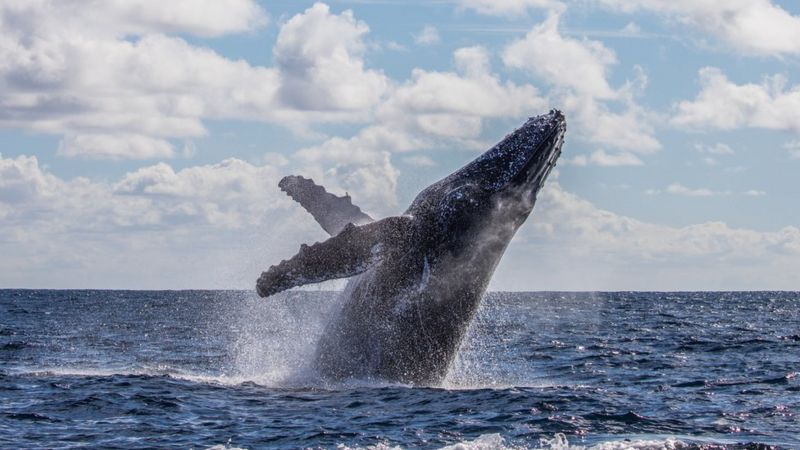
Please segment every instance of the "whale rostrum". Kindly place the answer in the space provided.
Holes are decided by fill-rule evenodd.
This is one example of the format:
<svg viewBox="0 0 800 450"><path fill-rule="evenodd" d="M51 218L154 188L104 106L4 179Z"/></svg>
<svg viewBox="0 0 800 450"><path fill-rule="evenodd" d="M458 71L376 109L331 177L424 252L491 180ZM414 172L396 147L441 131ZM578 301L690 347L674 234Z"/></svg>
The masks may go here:
<svg viewBox="0 0 800 450"><path fill-rule="evenodd" d="M566 122L562 112L554 110L546 114L531 118L493 147L457 171L421 191L404 214L375 221L350 202L350 196L337 197L309 179L293 176L284 178L278 186L307 209L332 237L323 242L302 246L297 254L262 273L256 284L257 293L263 298L294 287L333 279L350 278L344 291L341 310L329 321L317 346L315 366L322 376L331 379L366 378L420 385L437 385L443 380L508 243L532 211L537 195L560 154L566 130Z"/></svg>

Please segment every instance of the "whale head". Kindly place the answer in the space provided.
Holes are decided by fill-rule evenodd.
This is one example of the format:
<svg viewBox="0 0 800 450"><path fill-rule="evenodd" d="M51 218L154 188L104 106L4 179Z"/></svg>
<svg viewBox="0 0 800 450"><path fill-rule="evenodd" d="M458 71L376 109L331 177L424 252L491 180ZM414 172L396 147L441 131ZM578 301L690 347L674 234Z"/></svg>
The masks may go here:
<svg viewBox="0 0 800 450"><path fill-rule="evenodd" d="M419 194L406 213L427 222L435 221L439 236L445 235L474 240L476 234L494 233L501 228L501 235L509 239L532 211L536 196L559 155L566 130L566 119L559 110L553 110L546 114L533 117L490 149L452 174L428 187ZM459 249L464 246L453 245Z"/></svg>

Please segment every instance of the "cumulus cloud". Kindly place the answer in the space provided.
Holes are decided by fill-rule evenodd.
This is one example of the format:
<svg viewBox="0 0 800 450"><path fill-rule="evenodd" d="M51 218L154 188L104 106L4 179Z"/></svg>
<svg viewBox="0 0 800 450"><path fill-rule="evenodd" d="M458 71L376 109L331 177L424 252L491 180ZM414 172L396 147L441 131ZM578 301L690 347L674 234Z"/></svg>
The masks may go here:
<svg viewBox="0 0 800 450"><path fill-rule="evenodd" d="M591 142L623 150L627 152L651 153L660 149L661 145L654 136L649 113L635 102L635 95L647 85L647 78L642 69L637 67L635 79L616 89L608 82L609 69L618 62L615 53L600 42L587 39L578 40L561 34L559 28L561 16L553 12L544 22L536 26L521 39L516 40L507 46L503 53L503 61L507 66L525 71L554 87L550 95L551 99L572 114L579 134ZM624 107L621 111L612 109L608 102L622 103Z"/></svg>
<svg viewBox="0 0 800 450"><path fill-rule="evenodd" d="M0 158L0 233L0 251L16 257L0 259L0 284L13 285L35 278L39 286L166 287L249 287L264 266L294 253L298 244L325 238L311 218L277 189L278 170L270 165L259 166L235 159L177 170L164 163L144 167L108 182L94 182L83 178L61 179L39 165L35 157ZM603 210L574 194L565 191L552 179L540 195L535 213L512 244L496 279L507 288L538 286L542 289L663 288L734 288L725 277L742 272L751 287L789 288L795 276L772 266L800 262L800 229L788 227L772 232L735 229L717 221L683 227L651 224ZM529 268L531 259L540 260L540 269L521 278L516 271ZM677 276L663 277L664 271L674 272ZM677 284L664 286L666 278ZM520 257L527 263L516 265Z"/></svg>
<svg viewBox="0 0 800 450"><path fill-rule="evenodd" d="M536 26L522 39L514 41L504 50L503 57L505 64L511 67L523 69L549 83L559 87L569 88L577 93L599 99L614 98L616 94L607 81L608 68L617 62L616 54L598 41L573 39L561 35L558 29L561 17L557 14L552 14L541 24Z"/></svg>
<svg viewBox="0 0 800 450"><path fill-rule="evenodd" d="M160 158L175 155L173 139L186 139L206 135L205 119L269 121L295 127L305 123L362 120L381 97L388 83L382 73L364 68L364 35L369 31L365 23L355 20L350 10L334 15L325 4L317 4L289 19L281 29L275 49L276 67L254 66L243 60L234 60L166 33L185 33L210 36L251 30L263 24L267 14L251 0L236 0L223 5L211 1L192 2L92 2L9 1L0 6L0 126L65 136L60 153L69 156L112 158ZM115 140L119 148L108 147Z"/></svg>
<svg viewBox="0 0 800 450"><path fill-rule="evenodd" d="M650 11L667 16L715 37L738 52L749 55L760 55L775 56L800 54L800 17L791 14L770 0L730 0L726 1L708 0L596 0L610 8L628 13L638 11Z"/></svg>
<svg viewBox="0 0 800 450"><path fill-rule="evenodd" d="M301 241L323 237L311 218L276 188L282 171L271 165L256 165L237 159L228 159L216 164L203 165L177 170L164 163L144 167L109 181L93 181L85 178L63 179L41 166L35 156L19 156L12 158L0 158L0 226L0 253L14 258L0 258L0 284L13 287L24 283L55 287L214 287L249 286L267 261L274 261L292 254Z"/></svg>
<svg viewBox="0 0 800 450"><path fill-rule="evenodd" d="M330 190L337 193L349 192L358 198L361 206L374 211L386 212L397 206L396 189L399 172L391 163L390 154L386 148L401 148L409 143L404 142L406 136L389 133L378 127L372 127L363 130L351 138L333 137L318 145L301 149L294 154L304 165L303 171Z"/></svg>
<svg viewBox="0 0 800 450"><path fill-rule="evenodd" d="M795 277L781 268L800 264L800 229L792 226L769 232L733 228L721 222L709 222L680 227L649 223L601 209L563 188L551 179L540 194L534 214L519 232L499 268L495 283L509 288L570 290L679 289L751 289L755 286L762 288L796 289ZM532 260L537 267L534 272L529 269Z"/></svg>
<svg viewBox="0 0 800 450"><path fill-rule="evenodd" d="M575 120L578 124L578 131L583 137L591 142L629 152L633 152L641 154L651 154L661 149L662 145L656 137L652 122L651 113L635 103L632 99L625 102L626 106L622 112L613 112L607 105L592 98L572 95L567 95L561 98L567 110L572 112Z"/></svg>
<svg viewBox="0 0 800 450"><path fill-rule="evenodd" d="M533 86L501 81L491 70L488 53L485 48L477 46L458 49L453 54L454 71L427 71L414 68L410 80L392 85L381 102L375 109L374 121L349 137L334 136L318 144L305 147L295 153L295 158L303 164L303 171L336 191L353 193L367 209L387 213L397 206L396 189L399 172L391 163L391 154L458 147L470 150L485 148L488 144L480 140L485 121L494 118L525 118L532 112L546 108L546 102ZM413 165L430 165L434 162L428 157L418 154L405 161Z"/></svg>
<svg viewBox="0 0 800 450"><path fill-rule="evenodd" d="M673 227L665 225L651 224L603 210L574 194L566 191L557 183L551 182L542 194L541 203L537 207L541 217L534 221L533 231L544 233L553 237L560 235L558 243L564 243L570 239L578 240L569 247L587 246L586 253L597 250L614 251L615 257L634 256L641 260L659 260L677 265L691 257L710 256L717 258L753 257L757 258L785 252L800 256L800 229L788 227L776 232L761 232L743 229L733 229L720 222L711 222L683 227Z"/></svg>
<svg viewBox="0 0 800 450"><path fill-rule="evenodd" d="M380 98L387 86L387 80L381 72L364 69L363 57L365 48L362 38L370 30L366 23L356 20L352 12L348 10L339 15L332 14L329 7L322 3L316 3L304 12L293 17L281 28L274 51L275 58L281 72L281 98L288 104L300 109L321 110L336 110L340 109L363 110L373 106Z"/></svg>
<svg viewBox="0 0 800 450"><path fill-rule="evenodd" d="M14 258L0 258L0 284L8 286L35 279L40 286L156 287L249 287L264 265L293 254L298 243L325 237L310 218L275 188L280 175L294 172L310 176L338 194L351 193L356 203L377 215L397 213L399 172L391 158L422 168L435 163L427 152L442 148L484 149L486 121L522 118L556 104L568 111L571 131L602 148L571 159L574 164L613 166L642 164L642 155L658 150L650 113L635 101L648 83L643 69L622 86L609 82L617 55L600 41L567 37L559 31L559 2L532 0L500 2L464 1L463 6L480 13L507 16L538 7L556 12L501 54L506 66L526 72L552 90L546 96L530 84L509 81L493 71L489 51L479 46L455 50L452 69L414 69L409 80L392 80L367 65L369 27L348 11L337 14L320 2L284 21L274 48L275 66L267 67L229 58L175 35L217 36L251 31L265 24L268 15L251 0L235 0L222 7L215 2L142 2L3 2L0 11L0 126L58 135L60 155L87 158L171 158L181 153L180 146L206 134L205 121L220 119L267 121L300 128L324 122L358 123L351 136L319 136L292 155L266 154L258 164L236 159L178 169L166 163L148 165L107 181L58 177L29 155L0 159L0 251ZM537 211L511 247L506 268L498 274L502 286L532 288L659 288L661 270L698 277L696 282L664 287L737 287L721 282L721 274L744 274L752 286L780 287L792 285L784 270L800 262L800 230L790 227L771 233L734 229L716 221L682 228L651 224L600 209L551 182L540 197ZM764 126L757 117L771 116L776 129L798 129L791 118L797 89L772 76L759 85L737 85L722 78L735 100L720 106L723 119L703 111L704 96L677 106L676 125ZM517 268L530 269L531 255L542 255L543 273L559 285L530 284L531 275L507 277ZM662 192L680 195L725 194L705 189L694 189L675 183ZM618 269L624 276L615 284L599 279L606 269ZM706 146L701 151L715 156L727 153L722 146ZM551 63L563 73L529 63L535 58ZM739 189L740 195L761 196L764 191ZM756 115L745 100L754 92ZM736 88L756 86L742 95ZM576 278L588 284L570 285Z"/></svg>
<svg viewBox="0 0 800 450"><path fill-rule="evenodd" d="M491 72L488 53L484 47L467 47L454 51L454 61L457 71L452 72L427 71L416 68L412 73L411 79L396 87L377 111L378 120L394 129L414 130L415 135L452 138L475 138L480 135L482 122L487 118L512 117L524 117L531 112L546 108L546 102L532 85L518 85L511 82L502 82L499 77Z"/></svg>
<svg viewBox="0 0 800 450"><path fill-rule="evenodd" d="M181 223L192 223L233 229L260 222L267 211L283 205L276 187L280 176L276 168L268 165L258 166L236 159L228 159L216 164L191 167L177 171L165 163L147 166L126 174L114 183L95 182L84 178L69 180L61 179L40 166L36 157L23 155L15 158L0 158L0 198L4 202L17 205L10 218L45 222L106 231L119 227L156 226L165 228Z"/></svg>
<svg viewBox="0 0 800 450"><path fill-rule="evenodd" d="M782 74L766 77L761 84L747 84L739 85L730 81L720 69L712 67L705 67L699 71L701 90L694 100L680 101L676 107L677 111L671 121L676 125L696 128L703 127L713 127L723 129L733 129L743 127L749 127L800 132L800 86L787 87L788 81Z"/></svg>
<svg viewBox="0 0 800 450"><path fill-rule="evenodd" d="M421 31L414 36L414 39L417 44L426 45L431 45L439 43L441 40L439 33L436 27L430 25L426 25Z"/></svg>

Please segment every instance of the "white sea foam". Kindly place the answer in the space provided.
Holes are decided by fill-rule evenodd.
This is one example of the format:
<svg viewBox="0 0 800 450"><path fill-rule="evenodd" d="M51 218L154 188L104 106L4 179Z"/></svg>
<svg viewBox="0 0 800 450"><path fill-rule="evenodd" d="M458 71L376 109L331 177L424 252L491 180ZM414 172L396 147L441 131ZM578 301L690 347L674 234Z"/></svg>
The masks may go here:
<svg viewBox="0 0 800 450"><path fill-rule="evenodd" d="M248 449L237 447L235 447L231 446L231 443L229 439L228 443L224 444L218 444L213 446L206 449L204 450L246 450Z"/></svg>
<svg viewBox="0 0 800 450"><path fill-rule="evenodd" d="M520 446L508 442L499 434L490 434L482 435L475 439L444 446L439 450L678 450L686 447L685 443L673 438L660 439L620 440L611 441L589 446L571 445L565 435L558 433L551 439L540 439L539 445L529 446ZM340 450L404 450L404 447L387 444L380 444L363 447L352 447L342 444L336 447Z"/></svg>
<svg viewBox="0 0 800 450"><path fill-rule="evenodd" d="M166 377L201 384L210 384L226 386L238 386L247 384L271 388L313 388L325 390L345 390L365 388L384 388L388 387L405 388L413 388L411 385L372 379L356 379L337 382L326 381L311 373L306 378L298 377L283 380L277 384L272 374L268 373L263 375L221 374L201 373L161 366L157 367L117 368L82 367L58 366L56 367L18 367L10 371L13 375L43 377L51 376L64 377L104 377L125 376Z"/></svg>

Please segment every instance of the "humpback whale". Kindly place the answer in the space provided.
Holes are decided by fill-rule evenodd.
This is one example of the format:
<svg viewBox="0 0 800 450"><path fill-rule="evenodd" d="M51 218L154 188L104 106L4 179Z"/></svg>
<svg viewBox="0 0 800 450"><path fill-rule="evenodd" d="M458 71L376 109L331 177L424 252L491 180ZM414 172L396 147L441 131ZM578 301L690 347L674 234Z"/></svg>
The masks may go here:
<svg viewBox="0 0 800 450"><path fill-rule="evenodd" d="M560 154L567 123L562 112L554 110L546 114L531 118L493 147L457 171L421 191L402 215L374 220L351 202L349 196L337 197L308 179L296 176L285 177L279 184L280 188L302 205L332 237L314 245L302 245L298 253L263 272L256 283L257 293L263 298L297 286L333 279L350 278L344 291L342 308L328 323L317 345L315 367L325 379L340 380L354 378L378 379L415 385L429 386L441 383L476 312L494 271L513 236L532 211L537 195Z"/></svg>

